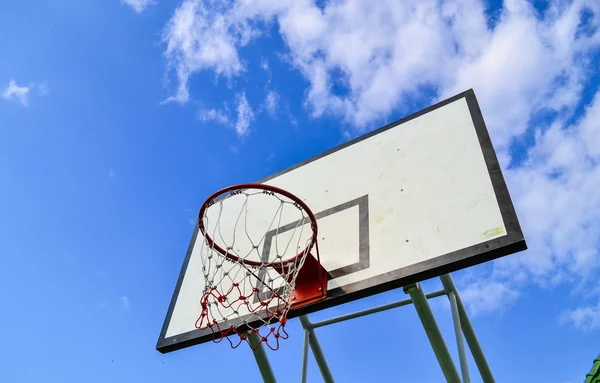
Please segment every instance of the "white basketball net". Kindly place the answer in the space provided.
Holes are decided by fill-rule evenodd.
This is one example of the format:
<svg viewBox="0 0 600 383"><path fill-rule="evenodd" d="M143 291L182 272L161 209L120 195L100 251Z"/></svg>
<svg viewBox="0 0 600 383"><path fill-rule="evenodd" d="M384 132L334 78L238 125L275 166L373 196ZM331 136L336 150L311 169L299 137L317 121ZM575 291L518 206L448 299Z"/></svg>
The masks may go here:
<svg viewBox="0 0 600 383"><path fill-rule="evenodd" d="M201 313L195 324L198 329L212 329L214 342L219 342L226 336L234 349L245 340L255 349L262 342L272 349L279 349L279 338L286 339L287 335L284 329L288 312L294 301L293 294L298 273L314 243L316 229L306 211L290 197L268 190L252 188L230 190L205 203L206 207L199 219L201 222L199 236L204 236L200 250L204 287L200 301ZM252 333L257 334L260 340L257 344L251 344L247 337ZM240 339L232 340L228 335L237 335Z"/></svg>

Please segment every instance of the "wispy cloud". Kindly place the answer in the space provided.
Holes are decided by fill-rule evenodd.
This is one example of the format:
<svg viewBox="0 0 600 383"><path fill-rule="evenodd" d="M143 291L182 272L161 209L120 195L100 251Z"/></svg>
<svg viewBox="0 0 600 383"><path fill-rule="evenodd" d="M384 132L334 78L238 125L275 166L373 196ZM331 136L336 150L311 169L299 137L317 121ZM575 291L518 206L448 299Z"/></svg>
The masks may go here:
<svg viewBox="0 0 600 383"><path fill-rule="evenodd" d="M263 58L261 61L260 66L263 70L268 71L270 70L270 68L268 60Z"/></svg>
<svg viewBox="0 0 600 383"><path fill-rule="evenodd" d="M272 90L270 90L267 94L265 100L265 107L267 111L267 112L271 118L276 118L277 116L278 111L279 107L279 97L278 93Z"/></svg>
<svg viewBox="0 0 600 383"><path fill-rule="evenodd" d="M41 96L47 96L49 93L49 88L47 82L39 83L31 83L27 85L19 86L14 79L10 79L9 83L6 86L2 92L1 96L4 100L17 102L26 107L30 105L30 96L37 91L37 94Z"/></svg>
<svg viewBox="0 0 600 383"><path fill-rule="evenodd" d="M114 170L112 169L114 168L109 168L108 174L108 178L110 179L114 179L116 176L116 174Z"/></svg>
<svg viewBox="0 0 600 383"><path fill-rule="evenodd" d="M229 118L227 114L222 110L210 109L201 109L198 114L198 119L204 122L209 122L213 121L225 125L229 125Z"/></svg>
<svg viewBox="0 0 600 383"><path fill-rule="evenodd" d="M214 1L186 0L177 9L163 31L163 40L167 45L165 56L168 61L169 71L173 71L178 81L178 87L174 95L170 96L167 100L182 103L189 102L189 94L188 83L190 76L197 72L207 69L213 70L217 76L231 77L243 71L244 67L238 55L237 48L246 45L249 41L253 31L249 28L236 28L230 21L228 15L222 13L226 3Z"/></svg>
<svg viewBox="0 0 600 383"><path fill-rule="evenodd" d="M44 83L37 84L37 88L39 93L41 96L45 96L49 94L50 92L48 85L46 82L42 82Z"/></svg>
<svg viewBox="0 0 600 383"><path fill-rule="evenodd" d="M473 293L484 288L486 283L499 291L503 289L515 291L530 283L534 283L543 288L550 288L562 283L571 283L574 289L600 295L597 286L597 272L600 268L600 212L597 208L600 204L600 126L597 122L600 118L600 91L585 109L581 117L574 123L570 123L568 118L558 119L546 126L540 126L535 131L533 144L527 151L522 164L505 170L506 175L530 249L518 255L504 258L494 262L489 274L480 280L461 284L462 289ZM563 322L568 319L576 328L598 328L592 317L592 313L600 313L593 305L569 309L562 317ZM501 297L506 300L498 309L515 301L512 293L503 293Z"/></svg>
<svg viewBox="0 0 600 383"><path fill-rule="evenodd" d="M185 207L184 212L187 217L187 220L188 222L191 226L195 226L197 223L197 211L196 213L193 209L187 208L186 209Z"/></svg>
<svg viewBox="0 0 600 383"><path fill-rule="evenodd" d="M288 109L288 113L287 111L289 122L292 124L290 125L297 126L298 124L298 122L296 118L289 110L289 108L286 109Z"/></svg>
<svg viewBox="0 0 600 383"><path fill-rule="evenodd" d="M243 137L250 133L250 124L255 118L253 110L248 101L245 92L241 92L236 95L236 105L235 109L236 113L236 118L230 118L228 112L230 111L226 108L222 109L201 109L198 113L197 118L204 123L214 122L234 129L239 137Z"/></svg>
<svg viewBox="0 0 600 383"><path fill-rule="evenodd" d="M139 14L141 13L150 6L156 3L156 0L122 0L123 3L131 7L135 12Z"/></svg>
<svg viewBox="0 0 600 383"><path fill-rule="evenodd" d="M237 97L237 120L235 125L235 129L239 137L249 135L249 127L252 120L254 120L254 113L247 100L245 93L240 93Z"/></svg>
<svg viewBox="0 0 600 383"><path fill-rule="evenodd" d="M464 2L424 0L415 4L403 2L330 2L321 8L313 1L275 3L265 0L220 3L186 0L177 10L165 30L166 54L179 79L178 99L187 100L189 77L196 72L207 69L213 70L216 75L235 76L244 70L238 50L261 33L255 21L274 20L289 50L288 60L309 82L306 103L315 117L328 113L338 116L360 130L368 128L402 105L407 105L421 89L435 87L440 98L475 86L493 128L497 145L505 146L514 135L522 134L532 111L551 99L558 103L569 102L574 93L563 91L580 83L577 75L562 83L558 79L568 74L586 72L572 70L579 65L585 65L585 60L578 60L580 54L598 43L600 34L594 28L600 17L591 18L588 34L576 34L584 7L597 15L599 6L592 1L577 1L563 7L551 6L546 12L547 18L539 18L535 9L528 2L505 2L502 19L493 28L488 24L483 1L471 0Z"/></svg>
<svg viewBox="0 0 600 383"><path fill-rule="evenodd" d="M24 106L29 106L29 98L30 86L20 86L12 79L10 79L9 83L6 87L2 94L2 98L9 101L11 100L16 101L20 103Z"/></svg>
<svg viewBox="0 0 600 383"><path fill-rule="evenodd" d="M579 329L586 331L590 331L600 329L600 302L595 306L587 306L581 307L571 310L564 311L561 315L560 320L563 324L569 324Z"/></svg>
<svg viewBox="0 0 600 383"><path fill-rule="evenodd" d="M130 302L128 297L126 296L121 296L121 304L123 308L127 311L130 311Z"/></svg>
<svg viewBox="0 0 600 383"><path fill-rule="evenodd" d="M466 285L460 292L461 297L468 310L474 315L496 312L509 307L517 300L519 296L518 292L507 283L501 283L494 280L478 279Z"/></svg>

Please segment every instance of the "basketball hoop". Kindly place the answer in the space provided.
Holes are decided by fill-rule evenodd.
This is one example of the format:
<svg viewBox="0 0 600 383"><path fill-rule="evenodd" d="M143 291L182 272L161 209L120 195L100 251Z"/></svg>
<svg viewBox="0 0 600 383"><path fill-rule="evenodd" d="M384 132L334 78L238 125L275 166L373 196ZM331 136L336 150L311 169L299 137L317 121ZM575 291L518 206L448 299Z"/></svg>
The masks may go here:
<svg viewBox="0 0 600 383"><path fill-rule="evenodd" d="M255 350L262 342L275 351L279 348L279 339L287 339L288 335L284 329L289 311L323 299L326 295L327 272L321 267L317 239L317 222L315 216L303 201L289 192L273 186L261 184L240 184L221 189L209 197L201 207L198 221L199 235L204 237L200 251L204 288L200 301L201 313L194 325L200 330L211 329L215 343L227 338L234 349L245 341ZM256 333L261 341L252 345L247 338ZM231 335L239 337L239 341L230 340Z"/></svg>

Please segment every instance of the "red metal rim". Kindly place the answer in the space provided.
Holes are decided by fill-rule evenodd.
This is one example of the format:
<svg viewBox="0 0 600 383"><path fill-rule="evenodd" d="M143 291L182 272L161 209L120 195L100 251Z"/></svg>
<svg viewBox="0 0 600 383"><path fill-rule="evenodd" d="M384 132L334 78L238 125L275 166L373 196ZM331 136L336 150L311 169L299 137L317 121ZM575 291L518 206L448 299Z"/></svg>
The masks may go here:
<svg viewBox="0 0 600 383"><path fill-rule="evenodd" d="M262 265L271 267L283 264L287 264L292 262L304 255L309 253L317 240L317 224L315 215L306 204L299 198L293 194L283 189L274 186L263 184L249 183L251 184L239 184L226 187L214 193L206 199L199 211L198 220L199 229L210 246L226 257L237 262L241 261L245 264L257 267ZM275 193L280 194L290 199L299 205L307 214L311 222L311 228L313 232L311 243L305 249L289 259L277 262L264 263L242 259L234 255L229 253L217 244L206 231L202 218L206 210L216 198L230 192L243 189L244 190L251 189L271 191Z"/></svg>

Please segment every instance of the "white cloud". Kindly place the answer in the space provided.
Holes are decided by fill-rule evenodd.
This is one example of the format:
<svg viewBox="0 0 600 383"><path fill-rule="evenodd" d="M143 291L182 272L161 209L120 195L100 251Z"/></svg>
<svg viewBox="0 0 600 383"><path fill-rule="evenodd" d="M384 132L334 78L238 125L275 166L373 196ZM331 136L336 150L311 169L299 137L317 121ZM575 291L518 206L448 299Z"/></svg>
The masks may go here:
<svg viewBox="0 0 600 383"><path fill-rule="evenodd" d="M265 106L268 113L271 117L272 118L276 118L279 107L279 97L278 93L272 90L270 90L267 94L265 100Z"/></svg>
<svg viewBox="0 0 600 383"><path fill-rule="evenodd" d="M131 307L130 308L130 303L128 297L126 296L121 296L121 304L126 311L129 311Z"/></svg>
<svg viewBox="0 0 600 383"><path fill-rule="evenodd" d="M197 213L193 210L189 208L185 208L183 211L187 217L187 221L189 225L194 226L197 224Z"/></svg>
<svg viewBox="0 0 600 383"><path fill-rule="evenodd" d="M235 129L239 137L249 135L249 127L251 122L254 118L254 114L246 98L245 92L237 95L238 102L237 107L237 121L235 125Z"/></svg>
<svg viewBox="0 0 600 383"><path fill-rule="evenodd" d="M214 109L204 109L200 110L198 114L198 118L202 121L206 123L212 121L216 122L220 124L227 125L229 124L229 118L225 112L221 110L217 110L213 108Z"/></svg>
<svg viewBox="0 0 600 383"><path fill-rule="evenodd" d="M490 273L481 280L461 283L462 295L469 294L474 301L494 308L494 303L484 301L491 299L489 292L482 289L488 284L492 288L502 290L499 286L515 290L532 282L544 288L553 287L560 283L570 283L576 291L586 291L591 295L600 295L597 286L597 273L600 268L600 197L600 125L600 91L585 110L581 118L575 124L567 124L564 120L558 119L548 127L542 126L536 129L534 145L527 151L526 159L521 166L504 170L530 250L514 256L507 257L494 262ZM577 328L586 328L581 323L592 314L591 307L585 306L569 311L570 317ZM513 295L504 293L497 298L507 300L497 308L515 302ZM472 312L481 313L486 312L471 305Z"/></svg>
<svg viewBox="0 0 600 383"><path fill-rule="evenodd" d="M466 284L465 288L460 290L460 296L469 311L474 315L489 313L498 311L506 308L513 304L519 296L518 292L509 285L505 283L501 283L493 280L479 279Z"/></svg>
<svg viewBox="0 0 600 383"><path fill-rule="evenodd" d="M264 59L261 59L260 67L264 70L267 71L271 70L270 69L268 60Z"/></svg>
<svg viewBox="0 0 600 383"><path fill-rule="evenodd" d="M24 106L30 106L30 100L29 98L33 91L37 91L40 96L47 96L49 93L49 89L47 83L45 82L37 84L35 83L31 83L28 85L20 86L12 79L10 79L9 83L8 83L0 96L4 99L8 101L14 101L18 102Z"/></svg>
<svg viewBox="0 0 600 383"><path fill-rule="evenodd" d="M46 82L44 82L37 85L38 91L40 95L45 96L49 94L49 88Z"/></svg>
<svg viewBox="0 0 600 383"><path fill-rule="evenodd" d="M290 113L288 113L288 117L290 122L293 126L297 126L298 122L294 115L293 115Z"/></svg>
<svg viewBox="0 0 600 383"><path fill-rule="evenodd" d="M595 306L587 306L581 307L571 310L564 311L561 315L560 320L563 324L570 324L576 328L586 331L590 331L600 329L600 302Z"/></svg>
<svg viewBox="0 0 600 383"><path fill-rule="evenodd" d="M600 243L600 212L597 208L600 204L600 152L598 148L600 144L600 94L599 92L576 124L568 125L559 120L544 130L538 128L535 139L535 145L529 150L527 160L523 166L507 171L507 177L515 195L517 207L531 248L525 256L512 257L497 264L508 267L508 272L523 266L534 277L542 282L557 281L564 279L593 279L593 273L600 265L599 253Z"/></svg>
<svg viewBox="0 0 600 383"><path fill-rule="evenodd" d="M12 100L16 101L20 103L24 106L29 106L29 98L30 86L19 86L13 79L9 79L11 80L2 93L2 98L6 100Z"/></svg>
<svg viewBox="0 0 600 383"><path fill-rule="evenodd" d="M239 137L247 136L250 132L249 128L251 123L254 119L254 113L246 97L245 92L241 92L236 95L236 110L237 118L233 121L229 117L227 108L220 110L214 109L201 109L198 114L198 119L205 123L213 122L233 128Z"/></svg>
<svg viewBox="0 0 600 383"><path fill-rule="evenodd" d="M116 175L115 171L111 168L109 168L108 175L109 179L112 179L116 177Z"/></svg>
<svg viewBox="0 0 600 383"><path fill-rule="evenodd" d="M313 0L243 0L207 7L198 0L185 0L175 13L165 30L166 56L180 86L174 98L183 102L189 99L188 79L196 72L210 69L216 76L235 77L245 69L237 51L262 32L259 26L276 23L285 45L285 60L309 82L304 104L314 118L331 114L346 123L342 128L349 137L413 109L416 101L434 94L437 100L470 88L474 88L500 159L530 250L495 262L483 271L484 279L468 281L461 285L471 310L482 313L506 307L518 299L517 288L531 282L543 287L574 281L577 288L591 284L600 264L600 156L600 94L586 108L583 117L573 120L573 113L581 107L591 74L597 71L591 59L600 46L600 3L592 0L561 1L550 4L542 15L526 0L506 0L497 19L489 24L483 0L425 0L417 2L339 0L317 6ZM238 135L247 134L249 118L240 118L238 102ZM541 126L536 116L549 112L554 117ZM583 24L583 10L594 15ZM519 142L521 154L512 150L514 142ZM584 306L578 313L589 313ZM524 140L526 133L534 142Z"/></svg>
<svg viewBox="0 0 600 383"><path fill-rule="evenodd" d="M310 82L306 102L314 117L329 113L339 116L360 130L371 126L408 101L423 87L434 87L441 97L475 87L493 131L496 144L503 148L513 136L525 132L531 110L550 100L556 104L572 101L576 94L567 91L563 85L549 95L549 90L556 88L556 79L570 72L580 52L598 41L600 34L575 39L579 12L585 6L597 8L592 2L577 1L566 7L552 6L544 20L537 18L535 10L525 1L509 1L495 30L488 26L482 1L473 0L449 0L439 6L436 0L427 0L416 3L389 1L368 2L360 1L329 2L321 9L312 1L248 0L233 2L231 6L212 6L210 11L197 0L186 0L170 21L165 39L168 43L166 55L181 74L179 99L187 100L187 81L192 72L204 69L213 69L217 75L233 76L244 70L237 50L260 33L252 22L275 20L288 49L289 60ZM568 78L572 88L581 82L579 78ZM333 83L343 86L345 92L335 93Z"/></svg>
<svg viewBox="0 0 600 383"><path fill-rule="evenodd" d="M238 55L237 48L244 45L249 41L251 31L242 20L240 25L231 23L227 15L221 12L224 6L220 1L214 0L203 1L197 0L185 0L175 12L165 28L163 34L163 40L167 45L165 53L170 71L174 71L178 81L177 93L166 100L186 103L189 99L188 80L191 75L202 70L209 69L213 70L217 76L230 77L243 71L243 65Z"/></svg>
<svg viewBox="0 0 600 383"><path fill-rule="evenodd" d="M539 127L536 131L534 144L528 151L523 165L505 171L529 248L526 252L495 261L490 275L484 278L491 286L499 284L515 290L532 282L544 288L555 286L560 283L570 283L577 292L585 291L589 295L600 295L597 285L597 273L600 268L600 192L600 123L600 91L575 124L568 124L560 118L547 127ZM599 327L592 317L593 307L585 306L570 310L565 314L576 327L592 329ZM465 283L461 285L463 290L475 292L482 282L478 281L473 284ZM510 294L502 294L509 304L514 301ZM477 299L489 299L482 290L482 297Z"/></svg>
<svg viewBox="0 0 600 383"><path fill-rule="evenodd" d="M122 0L122 2L128 5L133 8L134 11L139 14L141 13L147 8L152 5L156 3L156 1L154 0Z"/></svg>

